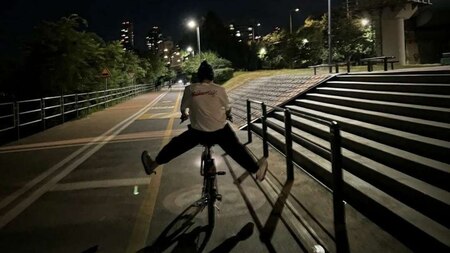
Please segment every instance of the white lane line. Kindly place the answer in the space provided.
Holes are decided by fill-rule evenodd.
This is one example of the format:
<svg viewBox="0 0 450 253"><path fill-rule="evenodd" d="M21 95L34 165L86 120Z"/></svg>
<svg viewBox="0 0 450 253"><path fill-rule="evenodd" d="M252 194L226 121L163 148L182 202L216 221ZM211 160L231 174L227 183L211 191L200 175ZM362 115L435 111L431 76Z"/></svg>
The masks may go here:
<svg viewBox="0 0 450 253"><path fill-rule="evenodd" d="M80 139L75 139L60 141L49 142L45 142L12 146L7 149L0 149L0 154L12 153L32 151L42 150L57 149L72 147L83 146L95 142L94 138L78 138ZM166 131L145 131L145 132L122 134L118 135L110 142L128 142L141 141L156 138L160 138L165 137ZM185 129L180 129L172 131L172 135L177 135Z"/></svg>
<svg viewBox="0 0 450 253"><path fill-rule="evenodd" d="M101 180L91 181L77 182L69 183L57 184L49 191L62 191L85 190L90 189L107 188L127 186L146 185L150 184L151 177L146 177L144 178L135 178L123 179Z"/></svg>
<svg viewBox="0 0 450 253"><path fill-rule="evenodd" d="M161 94L155 99L140 110L115 126L88 144L79 149L28 183L20 189L7 197L0 202L0 210L33 187L54 172L79 155L89 147L94 146L91 150L86 153L80 158L76 160L49 181L40 187L26 198L6 213L4 216L0 217L0 229L3 227L16 217L30 205L51 188L60 180L76 168L76 167L87 159L129 125L136 119L148 110L148 108L157 103L167 92ZM105 141L100 141L103 137ZM95 143L98 143L95 147Z"/></svg>

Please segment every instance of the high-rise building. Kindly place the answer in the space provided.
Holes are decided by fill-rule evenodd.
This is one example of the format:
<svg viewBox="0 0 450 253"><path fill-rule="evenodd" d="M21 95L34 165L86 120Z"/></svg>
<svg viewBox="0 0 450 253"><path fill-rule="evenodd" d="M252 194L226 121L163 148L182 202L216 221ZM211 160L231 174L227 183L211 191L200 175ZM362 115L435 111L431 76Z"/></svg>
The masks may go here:
<svg viewBox="0 0 450 253"><path fill-rule="evenodd" d="M133 50L134 48L134 40L133 23L132 23L128 21L124 21L123 23L122 21L121 32L121 43L123 46L124 50Z"/></svg>
<svg viewBox="0 0 450 253"><path fill-rule="evenodd" d="M250 25L251 26L237 26L234 24L232 22L229 26L229 31L231 36L236 38L238 42L242 42L251 43L251 42L256 40L260 37L255 30L254 26Z"/></svg>
<svg viewBox="0 0 450 253"><path fill-rule="evenodd" d="M148 33L146 37L146 43L147 47L151 52L156 53L158 52L161 46L161 44L163 41L161 30L158 26L154 26Z"/></svg>

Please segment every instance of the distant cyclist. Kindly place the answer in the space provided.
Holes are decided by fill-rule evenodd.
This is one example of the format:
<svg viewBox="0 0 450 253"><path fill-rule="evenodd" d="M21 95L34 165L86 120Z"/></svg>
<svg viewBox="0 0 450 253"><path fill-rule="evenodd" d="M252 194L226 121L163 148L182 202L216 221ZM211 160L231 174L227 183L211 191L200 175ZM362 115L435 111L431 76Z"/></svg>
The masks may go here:
<svg viewBox="0 0 450 253"><path fill-rule="evenodd" d="M178 136L173 138L168 144L164 146L154 161L149 155L147 151L144 151L141 156L145 171L149 176L159 165L167 163L176 157L189 150L201 143L210 143L217 144L240 165L249 172L256 173L256 178L261 181L264 180L268 165L265 157L261 158L256 162L245 147L238 139L236 135L226 120L232 120L231 111L227 94L224 88L214 83L214 72L212 66L207 63L207 61L203 61L198 69L197 76L199 82L185 87L180 109L181 111L181 120L183 121L189 117L190 123L187 130Z"/></svg>

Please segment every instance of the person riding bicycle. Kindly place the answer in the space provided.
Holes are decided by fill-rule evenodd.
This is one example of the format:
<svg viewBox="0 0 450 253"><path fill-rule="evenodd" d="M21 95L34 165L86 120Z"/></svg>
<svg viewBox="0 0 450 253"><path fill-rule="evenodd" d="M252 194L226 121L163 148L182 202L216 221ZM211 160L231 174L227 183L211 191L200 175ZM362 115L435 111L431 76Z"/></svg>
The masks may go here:
<svg viewBox="0 0 450 253"><path fill-rule="evenodd" d="M262 157L257 161L255 161L245 146L241 144L234 131L227 122L227 119L232 120L231 109L225 89L221 86L214 83L214 72L212 66L205 60L200 65L197 72L198 83L193 83L185 88L180 108L182 122L190 117L190 123L187 130L178 136L174 137L168 144L163 147L154 160L150 156L147 151L143 151L141 158L146 174L151 175L159 165L167 163L171 160L201 143L217 144L241 166L248 171L252 173L256 173L256 178L261 181L264 180L268 165L266 158Z"/></svg>

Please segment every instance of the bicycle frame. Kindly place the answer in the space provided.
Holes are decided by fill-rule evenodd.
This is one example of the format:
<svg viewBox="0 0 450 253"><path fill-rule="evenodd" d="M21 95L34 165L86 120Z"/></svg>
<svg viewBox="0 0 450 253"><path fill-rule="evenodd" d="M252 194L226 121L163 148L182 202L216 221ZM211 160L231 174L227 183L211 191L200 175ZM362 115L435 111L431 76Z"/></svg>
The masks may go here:
<svg viewBox="0 0 450 253"><path fill-rule="evenodd" d="M203 208L207 205L208 215L208 224L210 227L214 227L215 221L215 209L219 210L215 204L216 200L221 201L222 197L218 192L217 179L216 175L225 175L225 171L217 171L214 161L212 157L212 151L211 149L212 145L204 144L204 149L202 153L201 160L200 173L203 177L202 196L198 204Z"/></svg>

